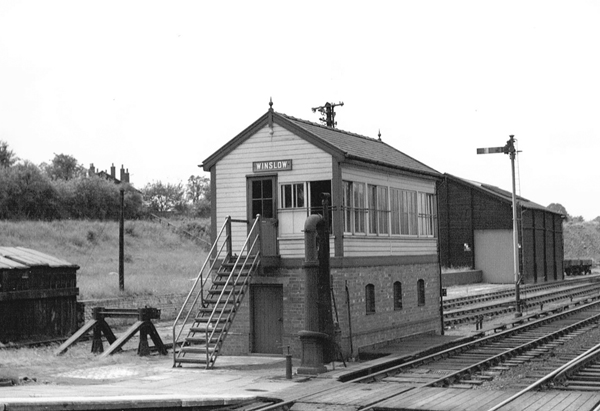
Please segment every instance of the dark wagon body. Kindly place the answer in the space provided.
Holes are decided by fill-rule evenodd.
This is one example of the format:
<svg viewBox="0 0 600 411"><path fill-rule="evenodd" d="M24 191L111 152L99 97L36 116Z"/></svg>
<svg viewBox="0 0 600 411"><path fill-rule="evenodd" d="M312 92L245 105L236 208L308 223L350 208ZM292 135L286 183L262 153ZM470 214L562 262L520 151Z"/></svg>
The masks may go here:
<svg viewBox="0 0 600 411"><path fill-rule="evenodd" d="M37 251L21 247L0 247L0 342L4 343L64 337L71 335L77 328L77 301L78 289L76 285L76 272L79 266Z"/></svg>
<svg viewBox="0 0 600 411"><path fill-rule="evenodd" d="M566 275L580 275L591 274L591 270L593 263L593 259L564 259L564 270Z"/></svg>

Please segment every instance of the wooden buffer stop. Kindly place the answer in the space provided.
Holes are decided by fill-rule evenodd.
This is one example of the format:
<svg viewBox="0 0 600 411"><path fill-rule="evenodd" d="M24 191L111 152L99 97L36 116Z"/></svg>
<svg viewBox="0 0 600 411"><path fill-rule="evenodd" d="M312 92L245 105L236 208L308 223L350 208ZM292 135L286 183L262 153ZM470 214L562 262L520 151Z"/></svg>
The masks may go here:
<svg viewBox="0 0 600 411"><path fill-rule="evenodd" d="M101 358L111 355L120 350L124 344L132 338L136 332L140 332L137 354L141 356L146 356L150 354L150 348L148 344L148 337L149 335L161 355L167 355L167 348L163 343L154 325L151 320L160 318L160 310L155 308L150 307L129 309L127 308L115 308L95 307L92 311L93 319L89 321L66 341L55 351L55 355L63 354L68 348L84 336L88 331L93 331L92 353L101 353ZM127 330L121 337L117 338L108 324L105 319L110 317L115 318L120 318L137 317L137 321L127 329ZM102 340L103 334L110 345L106 351L104 351Z"/></svg>

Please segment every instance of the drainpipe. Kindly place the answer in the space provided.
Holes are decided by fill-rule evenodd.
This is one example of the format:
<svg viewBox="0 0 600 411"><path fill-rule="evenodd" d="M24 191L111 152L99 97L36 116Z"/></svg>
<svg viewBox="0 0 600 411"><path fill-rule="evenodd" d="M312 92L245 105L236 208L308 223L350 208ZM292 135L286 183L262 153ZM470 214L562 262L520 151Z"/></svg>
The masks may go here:
<svg viewBox="0 0 600 411"><path fill-rule="evenodd" d="M439 204L438 193L439 183L436 183L435 187L436 189L436 228L437 232L436 239L437 237L436 246L438 261L439 285L439 307L441 326L441 335L444 335L444 329L443 306L443 299L442 295L443 289L442 278L441 261L440 240L439 217Z"/></svg>

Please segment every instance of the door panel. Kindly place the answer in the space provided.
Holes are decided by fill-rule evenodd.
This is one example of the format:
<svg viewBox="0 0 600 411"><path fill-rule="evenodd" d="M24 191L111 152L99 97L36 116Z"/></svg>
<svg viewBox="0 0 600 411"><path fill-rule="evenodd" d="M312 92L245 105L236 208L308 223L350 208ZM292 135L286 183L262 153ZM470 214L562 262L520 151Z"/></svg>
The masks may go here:
<svg viewBox="0 0 600 411"><path fill-rule="evenodd" d="M257 214L260 214L262 218L261 231L261 245L262 255L266 257L276 256L278 254L277 245L277 228L278 226L276 216L276 177L272 176L266 177L249 178L248 189L248 210L251 212L247 219L253 223Z"/></svg>
<svg viewBox="0 0 600 411"><path fill-rule="evenodd" d="M283 287L280 285L252 285L251 290L252 318L252 352L256 353L275 354L282 354L283 320Z"/></svg>

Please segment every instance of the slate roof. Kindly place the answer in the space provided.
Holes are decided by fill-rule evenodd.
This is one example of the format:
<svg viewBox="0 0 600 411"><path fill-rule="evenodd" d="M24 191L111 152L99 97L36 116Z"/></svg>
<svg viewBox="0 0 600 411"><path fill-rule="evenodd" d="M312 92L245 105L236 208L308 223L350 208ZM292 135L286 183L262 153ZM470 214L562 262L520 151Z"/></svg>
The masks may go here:
<svg viewBox="0 0 600 411"><path fill-rule="evenodd" d="M427 175L437 178L441 178L441 173L379 140L338 129L327 127L323 125L300 119L270 110L205 160L201 166L207 171L222 158L244 141L272 121L333 155L341 160L352 160Z"/></svg>
<svg viewBox="0 0 600 411"><path fill-rule="evenodd" d="M38 251L22 247L0 247L0 269L24 269L37 266L58 267L71 267L80 268L77 265L55 257L42 253Z"/></svg>
<svg viewBox="0 0 600 411"><path fill-rule="evenodd" d="M417 160L405 154L380 140L334 128L327 127L323 125L292 117L281 113L277 113L308 132L343 151L347 158L360 160L383 165L404 169L417 171L435 175L441 174L439 172Z"/></svg>
<svg viewBox="0 0 600 411"><path fill-rule="evenodd" d="M507 191L495 186L461 178L445 173L445 175L465 184L476 188L480 190L504 201L512 203L512 192ZM516 198L519 203L523 208L530 209L535 209L550 212L556 214L561 214L559 213L539 204L517 195Z"/></svg>

